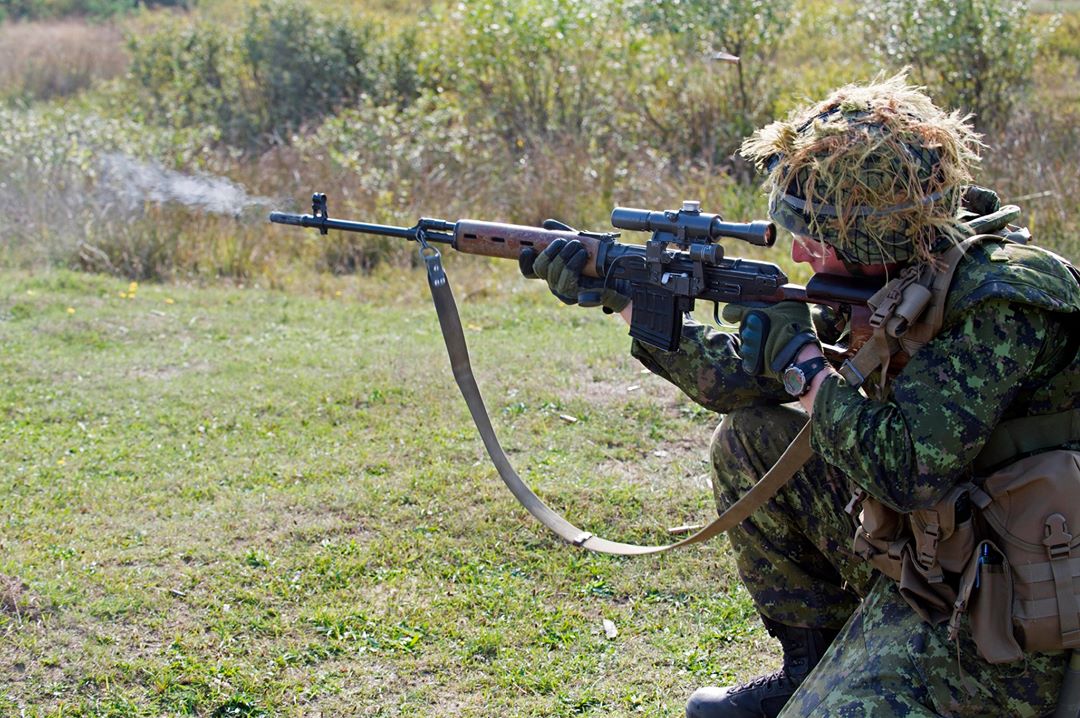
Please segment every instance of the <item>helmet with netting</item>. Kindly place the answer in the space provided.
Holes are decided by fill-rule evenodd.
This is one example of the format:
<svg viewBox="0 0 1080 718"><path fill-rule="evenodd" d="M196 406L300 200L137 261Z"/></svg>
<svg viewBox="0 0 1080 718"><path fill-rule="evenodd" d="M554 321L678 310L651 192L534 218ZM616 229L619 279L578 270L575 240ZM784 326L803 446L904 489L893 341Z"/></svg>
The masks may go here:
<svg viewBox="0 0 1080 718"><path fill-rule="evenodd" d="M933 249L944 239L954 239L966 233L957 216L963 187L978 162L979 139L963 116L942 111L918 88L908 85L903 74L864 86L850 85L837 90L823 101L796 111L787 120L775 122L757 131L742 144L741 153L769 175L766 184L770 194L770 217L793 233L812 237L833 246L843 261L866 265L931 260Z"/></svg>

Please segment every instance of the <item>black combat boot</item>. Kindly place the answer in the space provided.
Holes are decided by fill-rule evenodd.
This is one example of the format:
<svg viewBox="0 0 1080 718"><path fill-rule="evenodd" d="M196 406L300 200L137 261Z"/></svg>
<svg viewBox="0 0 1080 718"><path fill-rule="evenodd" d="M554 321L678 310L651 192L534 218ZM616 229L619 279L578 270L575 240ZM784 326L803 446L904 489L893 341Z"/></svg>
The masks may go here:
<svg viewBox="0 0 1080 718"><path fill-rule="evenodd" d="M695 691L687 702L686 718L775 718L800 684L819 662L838 632L826 629L811 629L790 627L762 617L766 630L781 643L783 651L783 666L779 671L765 676L760 676L747 683L729 687L703 687Z"/></svg>

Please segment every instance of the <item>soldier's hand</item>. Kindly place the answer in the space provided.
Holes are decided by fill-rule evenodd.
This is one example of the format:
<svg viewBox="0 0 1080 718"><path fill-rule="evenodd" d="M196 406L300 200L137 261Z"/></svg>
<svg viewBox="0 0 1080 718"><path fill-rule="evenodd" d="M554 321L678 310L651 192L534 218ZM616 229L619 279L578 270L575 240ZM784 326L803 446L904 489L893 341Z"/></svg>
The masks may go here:
<svg viewBox="0 0 1080 718"><path fill-rule="evenodd" d="M800 302L787 301L761 308L732 304L726 305L722 315L725 321L739 324L741 341L739 353L745 371L750 374L766 376L779 379L783 372L791 363L802 347L809 343L820 344L814 329L809 306Z"/></svg>
<svg viewBox="0 0 1080 718"><path fill-rule="evenodd" d="M608 311L618 313L629 303L629 288L623 280L617 280L606 286L603 280L582 276L582 272L589 258L584 244L578 240L566 240L561 238L554 241L538 254L532 248L525 248L519 256L519 265L523 275L529 278L540 278L546 280L552 293L564 303L591 306L601 305Z"/></svg>

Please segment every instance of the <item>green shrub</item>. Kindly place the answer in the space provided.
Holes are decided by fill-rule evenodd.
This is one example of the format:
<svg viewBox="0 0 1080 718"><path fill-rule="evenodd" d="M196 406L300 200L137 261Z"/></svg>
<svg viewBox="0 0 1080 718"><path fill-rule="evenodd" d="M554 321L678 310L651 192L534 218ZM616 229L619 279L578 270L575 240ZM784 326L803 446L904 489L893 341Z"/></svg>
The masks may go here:
<svg viewBox="0 0 1080 718"><path fill-rule="evenodd" d="M212 127L228 136L243 136L253 130L243 110L246 100L242 94L241 67L234 44L220 26L206 22L191 24L177 19L148 35L132 35L129 39L129 50L131 55L130 76L134 88L136 115L140 121L179 128L199 125Z"/></svg>
<svg viewBox="0 0 1080 718"><path fill-rule="evenodd" d="M595 135L606 129L631 92L638 44L628 42L624 31L626 22L617 3L586 0L481 0L456 5L449 15L437 15L429 23L430 30L440 33L440 42L425 53L421 72L429 87L454 93L473 123L493 128L512 146L524 149L524 145L565 133Z"/></svg>
<svg viewBox="0 0 1080 718"><path fill-rule="evenodd" d="M243 26L235 31L208 20L175 19L152 33L130 37L132 93L141 119L178 127L213 126L223 142L246 149L284 143L303 126L369 95L384 103L408 104L417 94L416 70L407 46L408 37L377 41L375 29L342 16L325 15L293 0L275 0L252 7Z"/></svg>
<svg viewBox="0 0 1080 718"><path fill-rule="evenodd" d="M929 88L939 104L973 113L980 129L999 127L1006 122L1016 102L1030 84L1037 48L1042 34L1035 21L1028 13L1027 3L1002 0L878 0L866 4L866 20L872 48L879 58L895 67L911 66L914 79Z"/></svg>
<svg viewBox="0 0 1080 718"><path fill-rule="evenodd" d="M374 90L370 31L337 18L319 15L308 6L288 1L275 0L252 8L240 40L240 59L252 82L251 88L259 93L248 110L257 116L255 124L261 131L281 134L294 132L307 119L320 116L329 108L336 108Z"/></svg>
<svg viewBox="0 0 1080 718"><path fill-rule="evenodd" d="M798 14L791 0L670 0L648 1L638 0L630 5L633 15L648 27L651 35L663 32L680 52L666 53L667 60L654 69L650 96L675 92L673 111L661 118L650 112L651 121L669 140L686 148L692 156L703 156L710 161L719 161L731 154L744 136L773 118L774 103L782 88L776 76L775 57L798 20ZM738 57L737 63L713 58L717 52Z"/></svg>

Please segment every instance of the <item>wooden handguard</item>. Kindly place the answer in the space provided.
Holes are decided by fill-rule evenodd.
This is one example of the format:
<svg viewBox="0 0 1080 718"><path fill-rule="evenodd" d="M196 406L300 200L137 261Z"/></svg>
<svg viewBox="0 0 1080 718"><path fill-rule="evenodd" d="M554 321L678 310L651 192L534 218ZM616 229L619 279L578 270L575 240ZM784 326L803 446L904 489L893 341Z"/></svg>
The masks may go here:
<svg viewBox="0 0 1080 718"><path fill-rule="evenodd" d="M596 277L600 276L597 270L597 256L600 243L596 238L570 231L550 230L537 227L464 219L456 223L453 248L461 252L485 256L512 259L517 259L524 248L531 247L539 253L556 239L577 240L582 242L589 254L589 260L582 271L586 276Z"/></svg>

